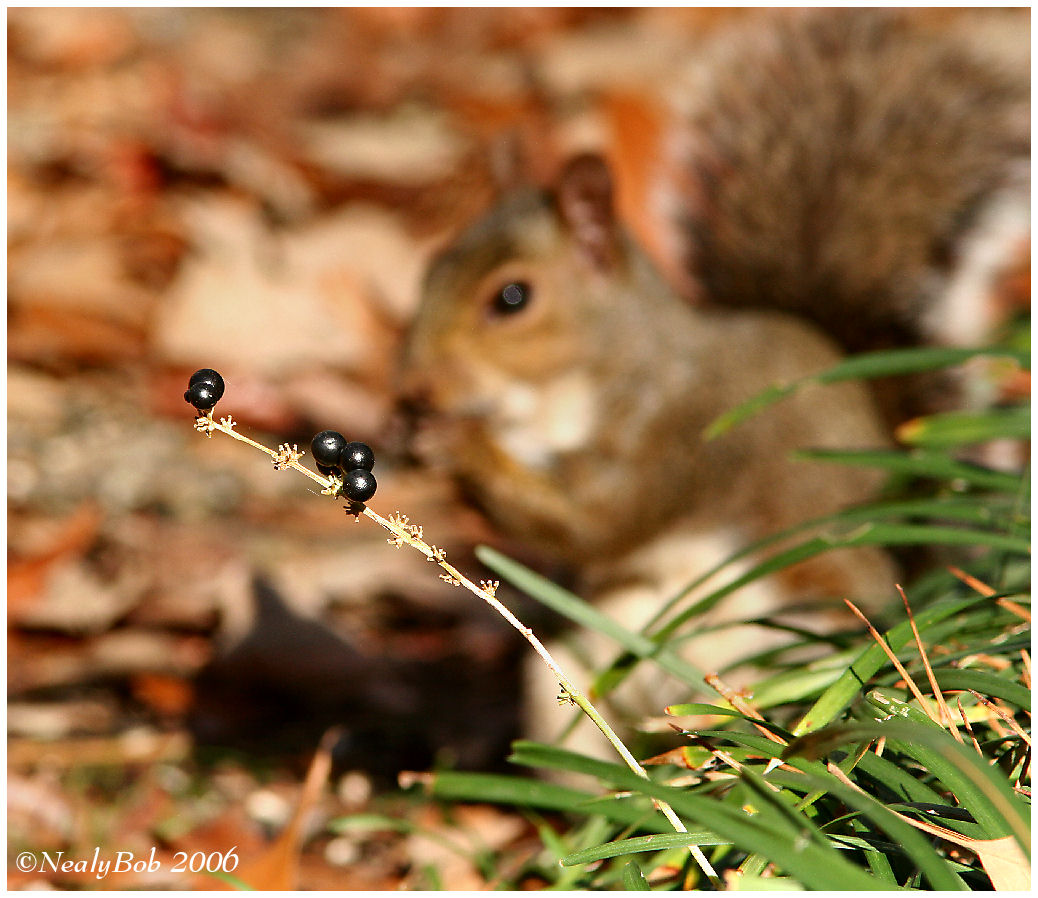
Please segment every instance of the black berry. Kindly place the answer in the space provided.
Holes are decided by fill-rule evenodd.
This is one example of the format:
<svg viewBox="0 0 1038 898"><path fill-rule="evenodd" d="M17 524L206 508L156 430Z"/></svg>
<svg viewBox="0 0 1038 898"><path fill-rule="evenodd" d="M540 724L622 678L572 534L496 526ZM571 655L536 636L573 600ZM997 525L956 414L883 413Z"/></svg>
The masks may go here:
<svg viewBox="0 0 1038 898"><path fill-rule="evenodd" d="M343 484L342 491L345 496L354 502L363 503L370 499L375 493L377 485L373 474L369 471L362 469L354 469L345 474Z"/></svg>
<svg viewBox="0 0 1038 898"><path fill-rule="evenodd" d="M194 385L196 382L203 381L219 385L222 392L223 383L223 379L219 373L213 369L209 368L204 368L196 371L192 374L189 380L189 386Z"/></svg>
<svg viewBox="0 0 1038 898"><path fill-rule="evenodd" d="M339 460L339 466L344 471L351 471L359 469L371 472L374 462L374 454L370 447L363 442L351 441L343 447Z"/></svg>
<svg viewBox="0 0 1038 898"><path fill-rule="evenodd" d="M206 412L212 409L224 394L225 384L221 375L213 369L206 368L197 370L189 379L189 387L184 396L185 400L191 404L200 412Z"/></svg>
<svg viewBox="0 0 1038 898"><path fill-rule="evenodd" d="M323 466L334 469L338 467L340 455L347 442L343 434L330 430L326 430L314 436L311 445L312 456L319 467Z"/></svg>
<svg viewBox="0 0 1038 898"><path fill-rule="evenodd" d="M199 412L208 412L216 405L223 393L223 386L222 381L218 384L207 381L198 381L190 386L184 395L185 400L195 407Z"/></svg>

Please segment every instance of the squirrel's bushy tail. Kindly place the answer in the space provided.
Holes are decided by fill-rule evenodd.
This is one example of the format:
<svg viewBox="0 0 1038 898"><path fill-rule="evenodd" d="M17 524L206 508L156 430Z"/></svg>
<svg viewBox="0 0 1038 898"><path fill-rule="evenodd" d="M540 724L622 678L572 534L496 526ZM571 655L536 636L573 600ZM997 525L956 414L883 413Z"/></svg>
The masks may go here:
<svg viewBox="0 0 1038 898"><path fill-rule="evenodd" d="M950 20L876 9L787 11L723 37L699 59L684 87L677 153L684 183L675 191L692 282L702 302L730 306L777 308L809 317L851 351L939 342L971 343L982 338L970 328L983 325L984 281L1017 254L1027 255L1030 152L1029 21L1026 11L977 12L977 19Z"/></svg>

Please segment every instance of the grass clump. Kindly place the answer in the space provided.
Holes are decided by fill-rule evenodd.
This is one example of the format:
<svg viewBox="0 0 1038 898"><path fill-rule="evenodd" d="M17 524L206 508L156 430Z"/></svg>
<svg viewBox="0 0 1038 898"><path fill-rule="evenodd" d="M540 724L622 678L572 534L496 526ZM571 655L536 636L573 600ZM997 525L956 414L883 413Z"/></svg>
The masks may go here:
<svg viewBox="0 0 1038 898"><path fill-rule="evenodd" d="M1029 407L1019 403L994 410L940 415L912 422L900 435L904 448L882 452L811 453L835 463L878 467L900 479L902 493L828 519L847 524L837 541L787 533L724 560L666 605L643 632L628 632L558 586L487 548L479 556L498 576L578 623L611 636L618 646L614 664L601 671L590 693L604 696L640 664L657 664L695 693L704 690L702 673L681 657L677 647L701 614L733 591L784 566L844 544L925 549L934 560L914 578L884 633L864 620L859 630L826 636L804 633L786 647L754 658L762 672L751 688L734 693L718 678L705 678L718 698L668 707L675 720L693 718L698 725L681 728L679 745L641 762L653 772L648 781L617 765L532 741L515 743L511 760L524 768L585 774L585 790L517 777L443 771L420 778L429 795L448 801L491 801L522 808L537 824L545 849L521 871L497 881L502 888L533 875L554 889L673 889L711 886L686 852L691 845L703 850L725 887L743 889L1026 889L1030 880L1030 648L1029 477L965 459L979 441L1019 440L1029 434ZM848 362L819 380L902 373L962 362L966 352L885 353ZM745 557L782 542L782 549L690 605L695 587ZM781 396L775 394L755 401L718 424L719 431ZM662 800L682 819L688 832L675 832L656 809ZM808 646L818 661L789 661Z"/></svg>
<svg viewBox="0 0 1038 898"><path fill-rule="evenodd" d="M656 664L688 688L690 698L717 696L668 707L679 736L671 748L637 760L538 640L497 598L498 580L471 581L402 514L384 518L350 493L344 478L331 469L317 474L302 466L295 445L270 450L235 432L232 418L216 419L201 395L195 428L204 433L222 432L270 454L276 468L294 468L314 480L353 514L367 517L388 531L390 545L415 548L440 569L440 578L491 603L528 641L561 682L563 696L597 724L623 763L606 762L547 744L515 742L510 760L520 768L582 774L588 786L580 789L530 777L440 770L408 779L436 801L494 803L521 810L541 836L541 850L522 860L482 853L477 866L486 880L503 889L534 881L555 889L767 888L772 889L1020 889L1029 888L1030 722L1029 478L967 459L979 443L1029 436L1029 409L1024 403L973 413L946 414L910 422L900 433L904 448L879 452L811 452L813 458L882 469L901 486L882 500L771 538L723 560L667 603L641 632L630 632L565 590L486 547L479 557L496 575L579 624L612 637L618 649L614 662L599 672L589 694L604 697L640 664ZM901 595L902 605L882 633L866 619L853 631L822 636L788 627L792 642L751 658L761 675L738 694L682 657L678 646L705 612L741 587L802 560L837 548L863 545L927 550L932 560ZM816 380L888 376L961 363L965 351L898 351L849 360ZM802 385L793 384L733 411L713 428L718 433ZM403 821L344 818L331 824L332 831L407 827ZM1023 368L1027 354L1014 351L976 355L1004 357ZM723 584L699 598L697 588L717 576ZM824 539L810 534L831 523Z"/></svg>

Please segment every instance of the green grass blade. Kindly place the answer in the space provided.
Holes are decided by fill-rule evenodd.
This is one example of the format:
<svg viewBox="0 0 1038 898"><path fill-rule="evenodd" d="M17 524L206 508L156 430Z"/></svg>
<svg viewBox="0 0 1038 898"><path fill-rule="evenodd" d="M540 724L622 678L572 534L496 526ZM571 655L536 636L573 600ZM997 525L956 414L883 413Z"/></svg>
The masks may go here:
<svg viewBox="0 0 1038 898"><path fill-rule="evenodd" d="M624 889L628 891L649 891L651 890L648 884L636 863L632 861L625 865L623 869L623 881Z"/></svg>
<svg viewBox="0 0 1038 898"><path fill-rule="evenodd" d="M934 727L943 731L943 727L937 722L931 718L920 708L900 700L880 689L872 689L865 696L866 703L875 709L873 715L880 720L892 717L898 717L905 720L909 720L924 726Z"/></svg>
<svg viewBox="0 0 1038 898"><path fill-rule="evenodd" d="M726 708L714 705L702 703L682 703L666 707L666 713L672 716L717 715L740 718L744 717L741 713L731 708Z"/></svg>
<svg viewBox="0 0 1038 898"><path fill-rule="evenodd" d="M749 816L740 808L730 807L727 803L678 789L642 780L630 773L625 787L668 802L677 813L706 827L745 851L762 855L809 888L831 890L876 890L882 885L853 863L841 856L838 850L805 834L803 829L790 825L788 820L766 805L759 807L755 815Z"/></svg>
<svg viewBox="0 0 1038 898"><path fill-rule="evenodd" d="M552 762L553 766L571 769L577 767L586 773L594 770L619 787L668 802L677 812L699 822L707 828L694 836L711 840L710 844L733 842L746 850L765 855L813 888L853 887L867 889L878 887L871 877L843 858L827 843L804 837L805 827L811 828L805 819L800 827L791 826L783 813L762 808L756 816L750 818L740 809L730 808L723 802L684 790L663 786L651 780L642 779L621 766L584 758L574 753L535 743L517 743L515 759L528 763ZM734 734L737 739L760 747L762 739L743 734Z"/></svg>
<svg viewBox="0 0 1038 898"><path fill-rule="evenodd" d="M901 523L897 524L875 523L869 529L833 542L841 546L873 545L878 546L910 546L915 545L928 546L975 546L1024 554L1029 553L1030 540L992 531L924 524Z"/></svg>
<svg viewBox="0 0 1038 898"><path fill-rule="evenodd" d="M716 418L704 431L704 439L709 440L721 435L795 392L801 385L810 382L806 380L790 385L772 385L736 407Z"/></svg>
<svg viewBox="0 0 1038 898"><path fill-rule="evenodd" d="M756 709L763 710L779 705L805 700L828 687L839 678L860 651L860 648L836 653L828 657L756 682L753 687L753 704Z"/></svg>
<svg viewBox="0 0 1038 898"><path fill-rule="evenodd" d="M900 801L907 803L938 805L946 803L946 798L919 779L913 776L900 764L871 752L865 752L858 761L857 769L872 781L881 785ZM941 824L972 838L983 838L983 833L976 824L955 820L946 820Z"/></svg>
<svg viewBox="0 0 1038 898"><path fill-rule="evenodd" d="M867 739L885 738L891 749L911 758L936 779L956 798L958 805L968 811L988 839L995 839L1012 833L1029 851L1029 824L1020 802L998 768L993 768L973 751L955 741L948 733L935 728L897 720L886 720L834 726L827 731L817 732L797 740L787 748L787 755L813 759L842 746L855 744Z"/></svg>
<svg viewBox="0 0 1038 898"><path fill-rule="evenodd" d="M554 825L541 818L539 814L528 810L527 815L533 819L542 842L555 860L559 861L573 849L571 843L589 841L593 844L599 844L602 840L607 838L612 824L598 817L592 818L583 825L557 832ZM576 889L583 876L583 871L566 868L559 863L557 871L552 864L550 873L556 877L550 889L562 891ZM598 822L602 826L591 826Z"/></svg>
<svg viewBox="0 0 1038 898"><path fill-rule="evenodd" d="M919 449L908 453L895 450L847 450L805 449L797 452L794 456L812 460L880 469L888 472L931 480L960 481L978 488L1012 492L1021 485L1022 476L998 471L954 459L943 452Z"/></svg>
<svg viewBox="0 0 1038 898"><path fill-rule="evenodd" d="M786 566L833 549L836 544L833 540L820 538L802 544L775 556L702 598L670 620L649 636L654 643L663 644L687 621L711 608L728 595L759 578L781 570ZM761 709L809 695L820 688L828 686L837 675L812 666L810 678L782 674L758 685L754 701ZM751 552L768 546L789 535L832 519L826 518L761 542L724 560L662 605L660 613L641 631L644 636L682 598L703 582ZM631 666L626 655L617 655L596 679L592 690L595 695L605 695L630 673ZM991 514L970 512L965 504L956 503L948 516L951 520L968 519L981 523L991 523ZM890 514L921 510L932 505L945 505L939 500L924 502L898 503L891 505ZM927 537L925 531L894 531L895 542L912 544ZM869 509L853 509L843 515L849 519L867 516ZM676 666L670 665L669 670L689 685L698 685L699 681L680 676ZM890 535L889 531L873 531L873 538L880 544ZM963 539L961 532L949 538L952 543ZM951 574L942 574L944 584L951 583ZM1016 549L1023 545L1022 540L1012 544ZM670 654L664 648L660 654L666 658Z"/></svg>
<svg viewBox="0 0 1038 898"><path fill-rule="evenodd" d="M710 609L728 595L757 580L785 569L792 565L838 548L868 546L984 546L991 549L1025 553L1029 550L1029 540L999 533L957 527L914 524L889 524L880 522L865 525L843 535L815 537L774 555L723 586L715 590L675 616L656 634L655 638L667 638L688 621Z"/></svg>
<svg viewBox="0 0 1038 898"><path fill-rule="evenodd" d="M656 615L647 623L642 632L657 642L664 639L677 627L674 622L661 626L668 613L684 598L733 563L760 553L799 534L838 525L847 531L847 525L857 522L871 523L894 517L930 517L952 521L972 521L978 524L992 526L1012 519L1015 502L986 496L981 498L969 497L944 497L868 504L812 520L755 542L724 558L662 604ZM760 567L724 588L721 597L780 566L783 562ZM786 564L829 550L831 544L820 540L813 547L798 550L784 559ZM719 598L715 593L698 601L686 615L700 613ZM1021 478L994 472L1015 490L1021 483Z"/></svg>
<svg viewBox="0 0 1038 898"><path fill-rule="evenodd" d="M1029 845L1029 827L1016 798L999 770L982 763L978 765L979 758L946 735L938 742L935 734L928 734L930 741L914 732L911 741L888 739L888 745L900 752L913 758L944 785L955 797L959 805L969 811L988 839L995 839L1014 834Z"/></svg>
<svg viewBox="0 0 1038 898"><path fill-rule="evenodd" d="M560 862L565 866L586 864L619 856L678 847L724 845L731 844L728 840L708 831L682 833L663 833L618 840L572 853L562 858Z"/></svg>
<svg viewBox="0 0 1038 898"><path fill-rule="evenodd" d="M1029 711L1031 707L1031 692L1020 684L994 673L966 668L958 669L938 667L934 671L937 681L942 690L973 690L989 698L999 698L1009 702L1021 710Z"/></svg>
<svg viewBox="0 0 1038 898"><path fill-rule="evenodd" d="M947 412L913 420L905 423L897 431L898 440L909 445L931 448L953 448L998 439L1029 439L1031 426L1029 406L1014 406L1006 408L988 410L984 412Z"/></svg>
<svg viewBox="0 0 1038 898"><path fill-rule="evenodd" d="M783 745L770 740L757 733L744 732L737 730L728 730L717 729L713 730L696 730L694 735L704 737L712 741L723 742L744 748L757 757L769 758L780 757L784 749ZM732 754L738 757L740 753L733 751ZM780 728L772 726L775 731ZM819 772L824 768L820 767Z"/></svg>
<svg viewBox="0 0 1038 898"><path fill-rule="evenodd" d="M512 763L538 768L547 768L585 774L604 782L618 782L624 780L629 770L626 766L620 764L589 757L567 749L527 740L516 740L512 745L512 752L508 759Z"/></svg>
<svg viewBox="0 0 1038 898"><path fill-rule="evenodd" d="M613 821L665 832L672 827L661 814L646 810L628 801L613 798L603 801L599 796L579 790L530 779L497 774L468 773L452 771L438 771L424 780L423 784L432 796L448 800L480 802L569 812L583 816L599 815Z"/></svg>
<svg viewBox="0 0 1038 898"><path fill-rule="evenodd" d="M862 812L891 839L929 880L932 889L948 891L967 890L966 886L944 858L937 853L926 837L873 797L850 788L830 774L804 773L805 789L827 791L848 806Z"/></svg>
<svg viewBox="0 0 1038 898"><path fill-rule="evenodd" d="M478 546L475 552L479 560L497 574L518 589L581 626L601 633L615 640L622 648L640 658L653 660L663 669L689 684L702 683L704 673L679 657L665 647L641 634L628 630L573 593L563 589L544 577L487 546Z"/></svg>
<svg viewBox="0 0 1038 898"><path fill-rule="evenodd" d="M862 839L857 841L864 843L857 846L861 849L871 872L877 879L886 884L889 889L893 890L897 888L898 884L886 854ZM850 825L853 830L864 833L868 831L866 825L858 819L850 820ZM837 836L835 840L849 842L850 838Z"/></svg>
<svg viewBox="0 0 1038 898"><path fill-rule="evenodd" d="M972 497L941 497L939 498L878 503L850 509L805 523L780 534L763 539L725 558L661 605L660 610L641 631L657 643L663 643L689 619L703 613L726 596L759 578L779 570L785 566L830 550L836 544L833 538L818 538L795 547L760 564L736 579L707 595L666 623L661 623L680 601L729 565L806 531L834 524L847 525L858 521L873 522L892 517L925 517L992 526L1011 517L1014 502ZM621 655L595 682L596 694L605 695L630 672ZM873 538L880 543L889 536L900 545L927 537L926 531L874 531ZM816 680L822 685L828 685L824 676L819 675ZM1023 540L1011 544L1015 548L1022 548ZM964 538L959 535L948 537L953 541ZM684 680L692 686L696 681ZM946 584L950 574L943 577Z"/></svg>
<svg viewBox="0 0 1038 898"><path fill-rule="evenodd" d="M705 438L711 439L724 433L773 404L810 384L828 384L848 380L868 379L926 372L961 364L974 357L982 355L1006 359L1023 368L1029 368L1029 353L1021 350L946 348L923 347L861 354L843 360L828 370L787 385L773 385L715 420L705 431Z"/></svg>
<svg viewBox="0 0 1038 898"><path fill-rule="evenodd" d="M437 771L422 782L432 794L441 798L464 800L482 800L488 803L507 804L563 811L576 809L597 797L590 793L549 783L505 775L443 771Z"/></svg>
<svg viewBox="0 0 1038 898"><path fill-rule="evenodd" d="M873 644L866 648L838 679L820 697L793 730L793 735L800 736L821 728L833 721L854 699L865 687L871 679L889 660L880 646ZM930 626L985 600L981 596L967 599L942 601L932 605L915 615L916 625L922 634ZM895 652L902 648L913 636L911 625L907 620L889 630L884 635L885 641Z"/></svg>
<svg viewBox="0 0 1038 898"><path fill-rule="evenodd" d="M818 382L829 383L854 379L865 379L927 372L958 365L978 356L1004 358L1027 370L1030 366L1030 354L1022 350L1011 350L1003 347L979 348L917 347L908 349L886 350L860 354L843 360L817 377Z"/></svg>

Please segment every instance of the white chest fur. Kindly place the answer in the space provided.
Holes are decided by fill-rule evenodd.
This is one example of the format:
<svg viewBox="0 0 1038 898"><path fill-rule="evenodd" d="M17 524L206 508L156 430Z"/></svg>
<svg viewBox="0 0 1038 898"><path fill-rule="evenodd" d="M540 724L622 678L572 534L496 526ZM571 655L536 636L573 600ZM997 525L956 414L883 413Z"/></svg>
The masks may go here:
<svg viewBox="0 0 1038 898"><path fill-rule="evenodd" d="M559 454L581 448L587 443L597 422L598 412L595 391L588 375L574 371L540 385L516 380L502 386L496 417L496 437L501 449L525 467L537 470L547 467Z"/></svg>

